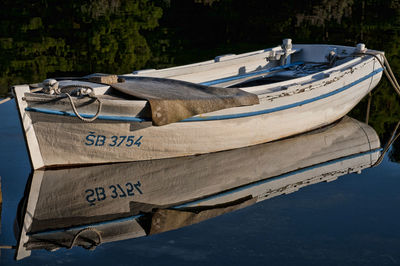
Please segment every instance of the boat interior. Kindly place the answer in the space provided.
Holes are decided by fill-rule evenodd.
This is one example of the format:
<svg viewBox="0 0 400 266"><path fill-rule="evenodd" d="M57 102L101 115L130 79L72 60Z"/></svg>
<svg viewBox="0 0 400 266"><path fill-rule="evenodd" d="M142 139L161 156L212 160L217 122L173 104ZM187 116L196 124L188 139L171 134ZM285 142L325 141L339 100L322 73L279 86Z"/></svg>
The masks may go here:
<svg viewBox="0 0 400 266"><path fill-rule="evenodd" d="M243 54L235 55L231 54L218 56L211 60L195 64L164 69L159 70L151 69L135 71L131 74L122 76L127 77L143 76L173 79L191 82L207 86L244 88L277 83L307 76L335 68L348 62L354 60L353 54L357 47L322 45L294 45L288 49L283 45L278 47Z"/></svg>
<svg viewBox="0 0 400 266"><path fill-rule="evenodd" d="M128 74L119 75L119 80L123 80L127 82L133 82L136 77L151 77L161 79L168 79L184 81L201 85L228 88L233 87L242 89L257 94L256 90L262 86L264 93L266 89L271 88L271 91L276 91L278 87L283 87L295 79L303 78L302 83L307 79L318 79L323 78L325 72L333 71L358 62L360 58L351 55L356 51L357 47L326 45L293 45L288 48L283 45L273 48L237 55L232 54L217 56L212 60L202 62L188 65L180 66L157 70L153 69L138 70ZM135 99L117 91L106 84L95 83L90 79L94 75L90 75L85 77L76 79L68 78L59 78L61 91L64 92L63 87L68 87L70 92L72 86L79 87L79 85L92 87L94 94L110 99L113 98ZM323 75L311 75L319 73ZM105 75L103 74L93 74L96 75Z"/></svg>
<svg viewBox="0 0 400 266"><path fill-rule="evenodd" d="M178 99L178 101L202 101L196 96L190 97L190 90L202 93L210 87L225 88L222 94L209 95L215 99L222 99L232 91L228 88L239 89L245 93L256 94L260 99L271 97L284 91L298 90L302 86L315 82L321 82L325 79L333 78L344 71L358 64L370 56L361 57L353 55L361 50L358 44L357 47L330 45L292 45L287 40L284 44L273 48L235 55L231 54L216 57L212 60L193 64L157 70L151 69L135 71L129 74L120 75L94 74L79 78L60 78L47 80L37 86L45 88L35 93L26 93L25 97L30 107L39 108L55 109L64 112L70 111L68 99L59 95L67 92L74 97L74 103L79 110L88 114L95 114L98 104L92 104L97 99L102 101L103 105L102 114L116 115L123 114L135 115L146 119L150 117L149 99L140 95L148 95L154 99ZM187 95L181 99L182 89ZM162 96L153 93L153 91L162 92ZM131 87L126 89L117 88L122 86ZM207 110L199 113L207 113L214 110ZM55 93L54 84L58 88ZM172 82L169 87L164 85ZM151 85L153 90L149 92ZM114 109L117 104L118 110ZM137 90L141 91L139 96ZM80 96L91 96L85 98Z"/></svg>

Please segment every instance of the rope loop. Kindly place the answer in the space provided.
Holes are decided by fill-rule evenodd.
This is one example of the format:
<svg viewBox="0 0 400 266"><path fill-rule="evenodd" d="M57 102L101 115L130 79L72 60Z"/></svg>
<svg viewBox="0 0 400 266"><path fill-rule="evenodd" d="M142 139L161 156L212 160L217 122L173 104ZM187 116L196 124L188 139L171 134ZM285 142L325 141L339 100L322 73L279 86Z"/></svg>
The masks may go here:
<svg viewBox="0 0 400 266"><path fill-rule="evenodd" d="M81 85L75 84L64 86L59 88L57 83L57 90L54 90L56 94L68 97L71 106L74 113L81 121L88 122L92 122L97 119L100 114L102 107L102 101L94 94L93 89L92 87L85 85ZM79 114L79 113L74 102L72 97L71 94L75 95L82 98L83 97L88 97L94 99L98 102L98 106L96 114L92 117L88 118L86 118Z"/></svg>
<svg viewBox="0 0 400 266"><path fill-rule="evenodd" d="M98 100L98 108L96 113L93 117L89 118L82 117L79 113L71 96L69 93L62 93L67 96L69 100L74 113L79 119L85 122L92 122L97 119L100 114L102 107L102 101L97 97L93 95L94 96L87 95L87 96L96 100L97 102Z"/></svg>
<svg viewBox="0 0 400 266"><path fill-rule="evenodd" d="M79 231L77 233L72 240L72 241L68 249L70 249L74 246L76 241L82 233L86 232L87 231L91 231L96 233L98 238L98 242L97 243L93 241L90 246L81 246L84 248L89 250L93 250L102 243L102 239L101 234L97 229L91 227L87 227L87 228L82 229Z"/></svg>

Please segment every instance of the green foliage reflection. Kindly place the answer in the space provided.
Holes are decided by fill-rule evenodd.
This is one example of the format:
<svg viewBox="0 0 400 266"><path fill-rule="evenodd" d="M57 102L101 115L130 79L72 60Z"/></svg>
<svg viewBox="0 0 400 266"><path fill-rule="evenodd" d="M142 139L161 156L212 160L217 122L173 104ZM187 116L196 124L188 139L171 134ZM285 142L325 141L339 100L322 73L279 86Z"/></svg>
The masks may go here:
<svg viewBox="0 0 400 266"><path fill-rule="evenodd" d="M79 74L84 74L96 72L122 73L137 68L142 68L151 56L150 47L140 31L153 29L158 26L158 20L162 15L162 9L154 5L151 1L145 0L133 1L113 0L77 1L73 0L57 1L53 0L43 1L30 1L30 5L24 1L19 0L15 1L3 1L1 12L0 35L0 82L1 94L5 93L10 85L29 82L38 82L52 75Z"/></svg>

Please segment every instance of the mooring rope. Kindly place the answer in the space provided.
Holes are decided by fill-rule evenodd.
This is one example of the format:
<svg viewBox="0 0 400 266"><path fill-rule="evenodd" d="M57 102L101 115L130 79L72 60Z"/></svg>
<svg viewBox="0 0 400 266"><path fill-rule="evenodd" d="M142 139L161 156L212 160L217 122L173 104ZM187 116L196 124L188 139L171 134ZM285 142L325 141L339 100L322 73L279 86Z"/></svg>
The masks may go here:
<svg viewBox="0 0 400 266"><path fill-rule="evenodd" d="M363 53L356 53L357 56L368 55L375 57L382 67L386 76L393 87L399 96L400 96L400 86L394 74L386 57L383 53L382 53L361 52ZM400 127L400 120L393 131L389 140L378 159L372 166L373 167L377 166L381 164L386 154L389 150L392 145L400 136L400 131L398 134L397 132ZM368 125L369 116L371 101L371 93L369 98L368 105L368 106L366 122ZM378 55L382 56L383 60L383 63L380 57Z"/></svg>
<svg viewBox="0 0 400 266"><path fill-rule="evenodd" d="M382 67L385 74L392 86L395 90L400 97L400 86L397 81L395 76L394 75L389 63L386 57L383 53L375 53L367 52L364 52L360 53L355 53L356 56L369 55L375 57ZM384 61L383 63L381 59L378 55L382 56Z"/></svg>
<svg viewBox="0 0 400 266"><path fill-rule="evenodd" d="M400 136L400 130L396 135L396 133L400 127L400 121L399 121L396 126L393 132L392 133L390 138L388 142L385 146L385 147L377 161L371 166L374 167L375 167L381 164L384 158L384 157L389 150L392 145Z"/></svg>

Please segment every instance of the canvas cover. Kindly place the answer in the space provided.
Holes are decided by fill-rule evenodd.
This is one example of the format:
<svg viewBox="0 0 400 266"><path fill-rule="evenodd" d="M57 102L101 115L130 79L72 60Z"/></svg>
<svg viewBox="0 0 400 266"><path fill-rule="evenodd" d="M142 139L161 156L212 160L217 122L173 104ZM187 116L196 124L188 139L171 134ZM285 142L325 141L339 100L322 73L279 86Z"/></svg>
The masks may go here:
<svg viewBox="0 0 400 266"><path fill-rule="evenodd" d="M237 88L222 88L205 86L183 81L169 79L146 77L126 77L124 82L111 84L111 87L126 94L148 101L150 105L153 125L160 126L179 121L196 115L215 111L228 108L258 104L259 100L257 95L243 91Z"/></svg>

